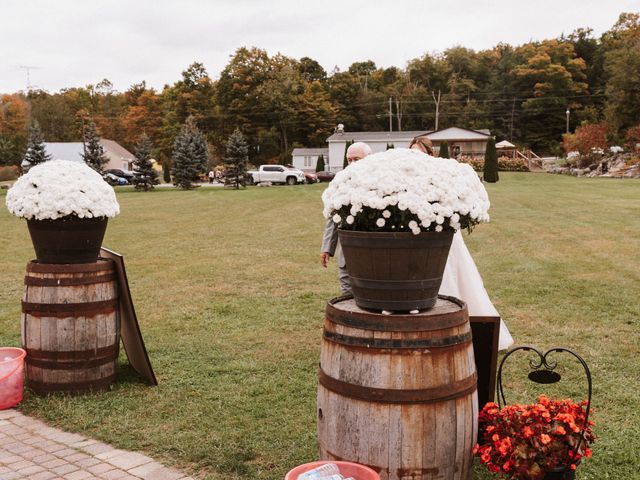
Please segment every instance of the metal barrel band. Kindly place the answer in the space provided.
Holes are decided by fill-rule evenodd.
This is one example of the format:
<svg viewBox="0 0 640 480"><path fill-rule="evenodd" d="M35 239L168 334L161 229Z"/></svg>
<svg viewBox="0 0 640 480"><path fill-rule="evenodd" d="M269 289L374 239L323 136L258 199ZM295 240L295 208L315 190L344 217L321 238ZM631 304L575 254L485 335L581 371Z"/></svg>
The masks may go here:
<svg viewBox="0 0 640 480"><path fill-rule="evenodd" d="M471 376L443 386L424 389L408 389L404 390L376 388L357 385L342 381L329 376L320 367L319 372L319 383L327 389L337 394L351 398L368 402L398 404L427 403L433 403L456 399L470 394L477 390L477 375L475 371Z"/></svg>
<svg viewBox="0 0 640 480"><path fill-rule="evenodd" d="M115 361L118 356L118 345L103 348L98 352L94 350L90 350L66 352L57 352L37 350L29 352L26 358L26 363L30 366L41 368L59 370L76 370L101 366Z"/></svg>
<svg viewBox="0 0 640 480"><path fill-rule="evenodd" d="M330 331L325 328L323 330L323 338L331 342L347 346L364 347L374 349L423 349L449 347L468 343L472 341L472 335L471 331L456 335L446 336L424 339L389 339L358 337L349 336Z"/></svg>
<svg viewBox="0 0 640 480"><path fill-rule="evenodd" d="M378 232L374 238L367 235L361 235L362 232L339 230L340 241L341 247L362 247L372 249L411 249L424 247L425 243L425 237L428 237L428 242L431 247L448 247L451 243L453 232L442 232L438 233L432 232L423 232L428 234L408 237L408 236L391 232Z"/></svg>
<svg viewBox="0 0 640 480"><path fill-rule="evenodd" d="M47 317L60 318L90 316L100 314L106 314L114 311L118 303L118 299L115 298L107 300L94 302L74 303L58 304L60 303L35 303L22 301L22 313L28 314L35 317Z"/></svg>
<svg viewBox="0 0 640 480"><path fill-rule="evenodd" d="M96 262L92 263L72 264L45 264L32 261L27 264L27 272L40 273L81 273L105 271L110 271L112 268L112 260L101 258Z"/></svg>
<svg viewBox="0 0 640 480"><path fill-rule="evenodd" d="M30 379L27 380L28 385L35 393L44 394L58 392L65 392L69 393L80 392L85 392L91 390L105 389L115 381L116 374L114 373L108 376L93 380L87 380L79 382L59 383L54 383L37 381Z"/></svg>
<svg viewBox="0 0 640 480"><path fill-rule="evenodd" d="M113 282L116 278L113 272L105 275L90 276L79 278L41 278L29 276L25 276L24 280L24 284L28 286L73 286L88 285Z"/></svg>
<svg viewBox="0 0 640 480"><path fill-rule="evenodd" d="M416 280L382 280L368 279L350 276L351 282L353 287L359 288L381 290L391 290L395 291L406 290L419 290L432 288L440 284L442 280L441 278L431 278Z"/></svg>

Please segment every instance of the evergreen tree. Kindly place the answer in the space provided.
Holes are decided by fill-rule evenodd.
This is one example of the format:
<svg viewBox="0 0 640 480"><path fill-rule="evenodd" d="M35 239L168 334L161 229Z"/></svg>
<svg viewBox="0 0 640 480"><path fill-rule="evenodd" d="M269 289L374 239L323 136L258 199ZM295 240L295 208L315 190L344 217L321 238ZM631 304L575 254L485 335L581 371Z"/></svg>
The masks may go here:
<svg viewBox="0 0 640 480"><path fill-rule="evenodd" d="M163 171L163 179L165 183L171 183L171 164L169 159L168 158L163 161L162 165Z"/></svg>
<svg viewBox="0 0 640 480"><path fill-rule="evenodd" d="M237 127L229 137L226 146L226 151L223 159L225 170L225 186L232 186L238 190L241 185L245 186L247 171L248 155L249 147L246 138Z"/></svg>
<svg viewBox="0 0 640 480"><path fill-rule="evenodd" d="M134 161L134 171L136 174L132 180L136 190L141 190L148 191L152 189L159 183L158 174L153 167L151 161L151 157L153 145L146 133L143 133L139 140L136 150L136 158Z"/></svg>
<svg viewBox="0 0 640 480"><path fill-rule="evenodd" d="M203 135L197 128L193 117L189 117L175 140L172 161L171 174L174 185L178 186L184 189L189 189L193 188L193 182L198 181L199 175L206 172L208 156L208 148Z"/></svg>
<svg viewBox="0 0 640 480"><path fill-rule="evenodd" d="M100 143L100 138L98 135L95 123L92 120L89 124L84 133L83 144L84 142L84 149L83 158L86 164L98 172L103 173L104 166L108 163L108 158L105 156L104 149Z"/></svg>
<svg viewBox="0 0 640 480"><path fill-rule="evenodd" d="M353 140L348 140L345 145L344 159L343 164L343 169L347 167L349 164L347 160L347 151L350 146L356 142Z"/></svg>
<svg viewBox="0 0 640 480"><path fill-rule="evenodd" d="M485 159L483 173L483 177L484 181L491 183L496 183L499 179L498 172L498 168L497 153L495 145L495 137L490 137L487 143L485 154Z"/></svg>
<svg viewBox="0 0 640 480"><path fill-rule="evenodd" d="M34 121L32 125L29 129L29 133L27 149L25 156L25 160L29 163L28 168L46 161L51 160L51 156L46 153L43 136L37 121Z"/></svg>
<svg viewBox="0 0 640 480"><path fill-rule="evenodd" d="M441 142L438 156L441 158L450 158L449 150L448 146L448 142L444 141L442 142Z"/></svg>
<svg viewBox="0 0 640 480"><path fill-rule="evenodd" d="M322 154L318 156L317 161L316 168L316 172L318 172L323 171L325 167L325 163L323 154Z"/></svg>

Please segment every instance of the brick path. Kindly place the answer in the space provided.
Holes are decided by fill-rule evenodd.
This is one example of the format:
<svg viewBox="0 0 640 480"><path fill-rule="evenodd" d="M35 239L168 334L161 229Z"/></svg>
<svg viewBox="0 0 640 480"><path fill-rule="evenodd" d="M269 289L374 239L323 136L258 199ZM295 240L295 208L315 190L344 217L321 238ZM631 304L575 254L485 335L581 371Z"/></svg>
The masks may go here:
<svg viewBox="0 0 640 480"><path fill-rule="evenodd" d="M48 426L40 421L23 415L15 409L0 411L0 480L28 479L33 480L83 480L87 479L120 480L142 479L149 480L194 480L181 472L165 467L151 458L136 452L130 452L116 449L106 444L75 434L68 433Z"/></svg>

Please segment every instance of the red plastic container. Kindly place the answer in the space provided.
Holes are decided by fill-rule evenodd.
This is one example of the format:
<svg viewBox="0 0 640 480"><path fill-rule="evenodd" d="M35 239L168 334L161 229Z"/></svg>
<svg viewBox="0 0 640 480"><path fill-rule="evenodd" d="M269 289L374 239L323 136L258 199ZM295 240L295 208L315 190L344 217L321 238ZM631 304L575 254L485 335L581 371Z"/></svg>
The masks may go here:
<svg viewBox="0 0 640 480"><path fill-rule="evenodd" d="M368 467L354 463L342 461L319 461L304 464L296 467L287 473L284 480L296 480L299 475L322 465L329 463L333 463L337 465L340 471L340 474L346 478L350 476L357 480L380 480L380 476L375 471Z"/></svg>
<svg viewBox="0 0 640 480"><path fill-rule="evenodd" d="M8 409L17 405L22 401L23 395L23 376L24 360L26 353L22 348L4 347L0 349L0 410Z"/></svg>

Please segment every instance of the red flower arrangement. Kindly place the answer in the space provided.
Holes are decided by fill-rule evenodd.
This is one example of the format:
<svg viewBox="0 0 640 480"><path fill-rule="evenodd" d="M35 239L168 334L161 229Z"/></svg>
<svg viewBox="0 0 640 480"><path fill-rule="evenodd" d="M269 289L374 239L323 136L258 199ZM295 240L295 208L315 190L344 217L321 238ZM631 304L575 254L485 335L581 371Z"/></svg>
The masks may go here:
<svg viewBox="0 0 640 480"><path fill-rule="evenodd" d="M586 416L584 408L587 402L577 404L569 400L554 400L542 395L535 405L510 405L500 409L496 403L487 403L479 415L480 434L479 443L474 446L473 452L491 472L501 473L507 478L527 480L542 480L548 471L557 468L570 468L574 470L582 457L591 457L591 450L587 447L596 439L591 429L594 424L590 420L584 429L584 437L580 440Z"/></svg>

